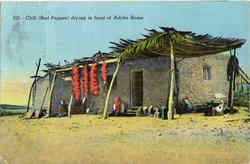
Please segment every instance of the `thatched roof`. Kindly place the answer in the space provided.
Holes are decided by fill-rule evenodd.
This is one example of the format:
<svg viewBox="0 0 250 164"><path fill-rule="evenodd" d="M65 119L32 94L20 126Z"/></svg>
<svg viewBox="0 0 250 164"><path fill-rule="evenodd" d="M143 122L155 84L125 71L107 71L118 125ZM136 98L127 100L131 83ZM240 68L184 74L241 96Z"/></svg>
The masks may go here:
<svg viewBox="0 0 250 164"><path fill-rule="evenodd" d="M173 28L164 27L160 27L161 31L158 31L154 29L146 29L149 33L148 35L144 35L143 34L144 38L138 40L120 39L120 43L109 42L115 46L109 47L115 52L120 53L121 58L133 58L139 55L150 55L154 54L167 55L170 53L170 49L169 40L171 39L174 43L175 52L174 52L176 56L186 57L190 57L206 55L218 53L229 50L241 47L245 43L244 39L227 38L217 37L213 37L208 34L202 35L198 35L190 31L178 31Z"/></svg>
<svg viewBox="0 0 250 164"><path fill-rule="evenodd" d="M127 59L139 57L149 57L159 55L169 55L170 51L170 47L169 42L170 38L174 43L174 52L175 56L186 57L192 57L213 54L218 53L237 48L241 47L245 43L244 39L227 38L217 37L213 37L207 34L203 35L198 35L190 31L178 31L173 28L164 27L160 27L161 31L158 31L154 29L146 29L149 33L148 35L144 35L143 34L144 38L136 40L124 39L120 39L120 43L109 42L114 46L110 47L113 51L109 53L98 52L91 57L87 57L76 59L72 63L65 61L64 65L53 64L49 63L45 64L48 69L43 71L47 72L51 71L60 70L66 70L70 69L74 65L84 65L94 63L102 63L101 61L105 60L110 60L110 62L115 62L118 57L121 57L123 59Z"/></svg>

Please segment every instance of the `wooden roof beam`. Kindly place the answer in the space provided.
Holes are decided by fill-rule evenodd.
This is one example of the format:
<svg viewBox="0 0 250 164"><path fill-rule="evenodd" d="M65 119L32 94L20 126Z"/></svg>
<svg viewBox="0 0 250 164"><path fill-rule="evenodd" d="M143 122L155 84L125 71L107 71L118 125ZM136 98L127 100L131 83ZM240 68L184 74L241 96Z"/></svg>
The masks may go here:
<svg viewBox="0 0 250 164"><path fill-rule="evenodd" d="M55 70L55 72L63 72L72 70L72 67L74 66L62 69ZM107 64L110 63L114 63L118 61L118 58L114 58L116 59L104 60ZM98 62L97 63L97 64L101 64L104 62L102 61ZM79 65L79 68L83 68L84 65ZM88 64L86 65L91 66L95 63L90 63L92 64Z"/></svg>

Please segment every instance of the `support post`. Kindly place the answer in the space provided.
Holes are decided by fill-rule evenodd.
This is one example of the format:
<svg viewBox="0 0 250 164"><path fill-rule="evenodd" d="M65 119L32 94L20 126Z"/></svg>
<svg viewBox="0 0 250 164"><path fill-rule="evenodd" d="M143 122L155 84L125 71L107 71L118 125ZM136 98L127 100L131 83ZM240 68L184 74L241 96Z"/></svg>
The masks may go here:
<svg viewBox="0 0 250 164"><path fill-rule="evenodd" d="M38 72L40 67L41 59L40 57L39 59L36 72L34 82L35 80L34 91L34 95L36 96L37 80Z"/></svg>
<svg viewBox="0 0 250 164"><path fill-rule="evenodd" d="M71 117L71 110L73 99L73 95L71 95L70 100L68 107L68 117Z"/></svg>
<svg viewBox="0 0 250 164"><path fill-rule="evenodd" d="M109 118L108 117L108 113L107 115L108 110L108 106L110 95L113 85L115 79L119 71L120 63L120 59L121 61L120 57L117 62L117 66L115 71L112 77L112 78L109 88L106 98L105 103L103 117L105 119Z"/></svg>
<svg viewBox="0 0 250 164"><path fill-rule="evenodd" d="M230 80L230 84L229 99L229 103L228 105L230 113L234 113L233 112L234 98L235 86L236 70L239 69L235 67L237 66L233 65L233 70L232 75ZM234 48L234 54L233 54L235 61L236 59L236 51Z"/></svg>
<svg viewBox="0 0 250 164"><path fill-rule="evenodd" d="M30 107L30 103L32 95L34 84L35 86L35 81L33 81L33 82L30 89L28 100L27 108L27 112L29 112Z"/></svg>
<svg viewBox="0 0 250 164"><path fill-rule="evenodd" d="M49 102L48 107L49 105L48 114L48 118L50 116L51 110L51 103L52 95L55 83L56 75L56 71L53 75L53 80L52 81L50 90L49 95Z"/></svg>
<svg viewBox="0 0 250 164"><path fill-rule="evenodd" d="M39 58L39 59L36 71L34 78L34 80L31 87L29 95L27 108L27 112L29 112L30 102L31 96L32 94L36 96L36 85L37 79L36 79L38 75L39 67L40 69L41 58ZM32 98L33 103L32 101L32 107L34 107L34 101Z"/></svg>
<svg viewBox="0 0 250 164"><path fill-rule="evenodd" d="M170 71L171 75L170 73L171 78L170 85L169 97L168 106L168 120L170 120L174 119L174 106L173 99L174 89L175 77L175 73L174 58L174 48L172 40L170 40L170 59L171 63L170 67Z"/></svg>
<svg viewBox="0 0 250 164"><path fill-rule="evenodd" d="M231 83L231 92L230 90L231 94L230 101L229 107L230 105L230 113L233 113L234 97L235 89L235 70L233 70L233 73Z"/></svg>

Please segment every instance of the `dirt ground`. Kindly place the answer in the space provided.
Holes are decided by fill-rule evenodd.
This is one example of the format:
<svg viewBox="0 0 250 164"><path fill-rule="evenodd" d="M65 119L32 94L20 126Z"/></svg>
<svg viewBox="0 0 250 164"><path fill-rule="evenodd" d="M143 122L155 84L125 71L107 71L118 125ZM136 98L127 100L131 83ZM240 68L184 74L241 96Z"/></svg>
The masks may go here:
<svg viewBox="0 0 250 164"><path fill-rule="evenodd" d="M177 115L175 120L162 120L149 117L112 117L107 120L103 120L101 116L93 115L74 115L70 118L44 118L40 119L24 120L16 116L8 116L0 117L0 164L153 164L151 163L163 164L248 164L250 155L249 142L250 140L249 135L250 133L248 125L249 118L246 109L241 109L240 113L224 116L206 117L201 114L189 114Z"/></svg>

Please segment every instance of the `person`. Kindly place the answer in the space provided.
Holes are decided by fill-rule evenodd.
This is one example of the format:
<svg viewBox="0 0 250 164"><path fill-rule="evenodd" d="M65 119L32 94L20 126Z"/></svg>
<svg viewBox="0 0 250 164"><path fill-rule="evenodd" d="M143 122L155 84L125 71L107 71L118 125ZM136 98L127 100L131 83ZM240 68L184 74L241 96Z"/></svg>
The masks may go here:
<svg viewBox="0 0 250 164"><path fill-rule="evenodd" d="M154 107L154 118L159 118L160 112L159 113L159 108L158 107Z"/></svg>
<svg viewBox="0 0 250 164"><path fill-rule="evenodd" d="M60 102L58 112L58 116L61 117L66 116L67 115L67 111L65 101L64 100L60 100Z"/></svg>
<svg viewBox="0 0 250 164"><path fill-rule="evenodd" d="M159 108L160 106L161 119L164 120L166 119L167 113L167 108L162 98L160 101Z"/></svg>
<svg viewBox="0 0 250 164"><path fill-rule="evenodd" d="M184 98L183 101L184 103L184 107L185 111L190 112L192 112L192 107L193 109L192 104L189 99L190 98Z"/></svg>
<svg viewBox="0 0 250 164"><path fill-rule="evenodd" d="M111 111L110 116L119 116L120 114L120 100L119 96L116 96L115 98L115 102L112 107L112 113Z"/></svg>
<svg viewBox="0 0 250 164"><path fill-rule="evenodd" d="M215 111L220 113L223 112L224 108L224 101L222 100L220 100L220 103L216 106L212 108L212 110L216 110Z"/></svg>

